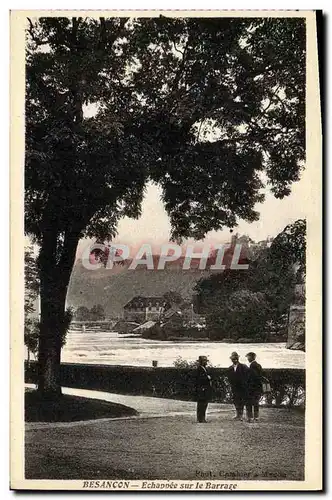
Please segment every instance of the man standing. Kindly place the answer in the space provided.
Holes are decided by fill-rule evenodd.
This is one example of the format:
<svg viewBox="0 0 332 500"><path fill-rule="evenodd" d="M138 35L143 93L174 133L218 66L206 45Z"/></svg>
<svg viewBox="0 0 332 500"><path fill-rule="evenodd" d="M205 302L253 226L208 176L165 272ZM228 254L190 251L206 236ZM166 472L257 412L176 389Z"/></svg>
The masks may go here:
<svg viewBox="0 0 332 500"><path fill-rule="evenodd" d="M230 357L232 364L227 371L227 376L231 386L236 413L234 420L243 420L243 413L244 407L247 401L247 382L249 370L247 366L239 362L239 356L237 352L233 352Z"/></svg>
<svg viewBox="0 0 332 500"><path fill-rule="evenodd" d="M249 352L246 356L248 360L249 364L248 391L248 400L246 405L248 422L257 422L259 417L259 402L261 398L262 394L262 367L256 360L256 354L253 352Z"/></svg>
<svg viewBox="0 0 332 500"><path fill-rule="evenodd" d="M196 385L197 407L197 422L202 423L206 423L206 412L209 400L211 399L212 391L211 377L208 375L206 367L208 360L206 356L199 356L198 363Z"/></svg>

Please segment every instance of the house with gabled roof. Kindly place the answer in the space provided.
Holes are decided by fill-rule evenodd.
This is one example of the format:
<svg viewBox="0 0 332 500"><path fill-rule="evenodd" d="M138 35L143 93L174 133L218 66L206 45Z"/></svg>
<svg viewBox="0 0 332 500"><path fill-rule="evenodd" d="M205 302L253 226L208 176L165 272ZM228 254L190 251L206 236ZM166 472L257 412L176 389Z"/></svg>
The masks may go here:
<svg viewBox="0 0 332 500"><path fill-rule="evenodd" d="M126 303L123 309L123 316L126 321L133 321L137 322L142 323L146 321L152 321L159 320L162 314L166 311L171 307L170 303L166 301L164 297L154 297L134 296L130 301Z"/></svg>

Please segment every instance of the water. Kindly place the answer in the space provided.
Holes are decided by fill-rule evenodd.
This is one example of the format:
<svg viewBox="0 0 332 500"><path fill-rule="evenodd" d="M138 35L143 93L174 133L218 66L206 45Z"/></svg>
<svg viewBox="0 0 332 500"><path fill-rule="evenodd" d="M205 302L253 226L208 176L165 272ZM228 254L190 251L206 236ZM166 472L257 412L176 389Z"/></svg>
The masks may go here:
<svg viewBox="0 0 332 500"><path fill-rule="evenodd" d="M62 351L62 362L88 363L97 364L143 366L152 366L152 360L158 360L158 366L172 366L177 357L181 356L184 360L191 361L196 360L199 355L207 355L214 366L226 367L230 365L229 357L232 351L237 351L241 357L240 361L246 362L245 354L250 351L256 352L258 360L264 368L305 368L305 352L287 350L284 343L248 344L235 344L212 342L190 342L158 341L145 339L112 332L87 332L83 333L75 332L68 332L66 344Z"/></svg>

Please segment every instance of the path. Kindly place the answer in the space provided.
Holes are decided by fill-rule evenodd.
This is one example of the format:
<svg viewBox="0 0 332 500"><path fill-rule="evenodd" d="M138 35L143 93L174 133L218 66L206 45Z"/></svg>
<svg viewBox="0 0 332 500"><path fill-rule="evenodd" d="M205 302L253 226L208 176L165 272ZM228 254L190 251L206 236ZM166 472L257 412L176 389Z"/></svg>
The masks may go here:
<svg viewBox="0 0 332 500"><path fill-rule="evenodd" d="M187 414L194 415L196 411L196 403L192 401L184 401L169 399L153 397L129 395L124 395L99 391L71 388L64 388L61 389L64 394L79 396L94 399L99 399L131 407L138 411L140 415L137 417L123 417L126 418L149 418L167 416L173 416L181 414ZM96 422L96 420L91 421L79 422L72 422L46 423L40 422L26 423L27 428L38 428L48 426L64 427L69 425L72 426L84 424L86 422ZM228 405L216 403L210 403L209 408L209 412L219 412L230 411L233 405ZM35 388L35 384L24 384L28 388ZM103 421L108 420L116 420L114 419L102 419Z"/></svg>
<svg viewBox="0 0 332 500"><path fill-rule="evenodd" d="M196 424L195 419L195 403L138 396L127 396L72 389L64 389L65 393L105 399L130 406L141 412L141 416L124 419L105 419L83 422L51 424L26 424L26 477L37 479L115 479L167 479L276 479L303 480L304 460L304 416L296 412L283 409L263 409L261 423L232 422L233 410L230 405L211 404L208 416L210 424Z"/></svg>

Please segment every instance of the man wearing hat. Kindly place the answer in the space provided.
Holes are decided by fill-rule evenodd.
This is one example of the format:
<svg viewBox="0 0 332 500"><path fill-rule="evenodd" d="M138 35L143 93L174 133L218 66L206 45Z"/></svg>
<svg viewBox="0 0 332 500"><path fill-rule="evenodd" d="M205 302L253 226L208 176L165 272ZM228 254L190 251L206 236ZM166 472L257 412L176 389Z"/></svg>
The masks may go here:
<svg viewBox="0 0 332 500"><path fill-rule="evenodd" d="M249 370L247 366L239 362L239 356L237 352L233 352L230 357L232 364L227 371L227 376L231 386L233 396L233 400L236 411L236 416L233 418L236 420L243 420L243 415L244 407L247 402L247 385Z"/></svg>
<svg viewBox="0 0 332 500"><path fill-rule="evenodd" d="M256 360L256 354L253 352L249 352L246 356L248 360L249 364L248 391L248 400L246 405L248 421L252 422L254 418L255 423L258 421L259 413L259 402L261 398L263 392L262 387L262 381L263 373L262 367Z"/></svg>
<svg viewBox="0 0 332 500"><path fill-rule="evenodd" d="M211 377L208 375L206 367L208 360L206 356L199 356L198 363L196 384L197 414L197 422L202 423L206 423L206 412L209 400L211 399L212 391Z"/></svg>

